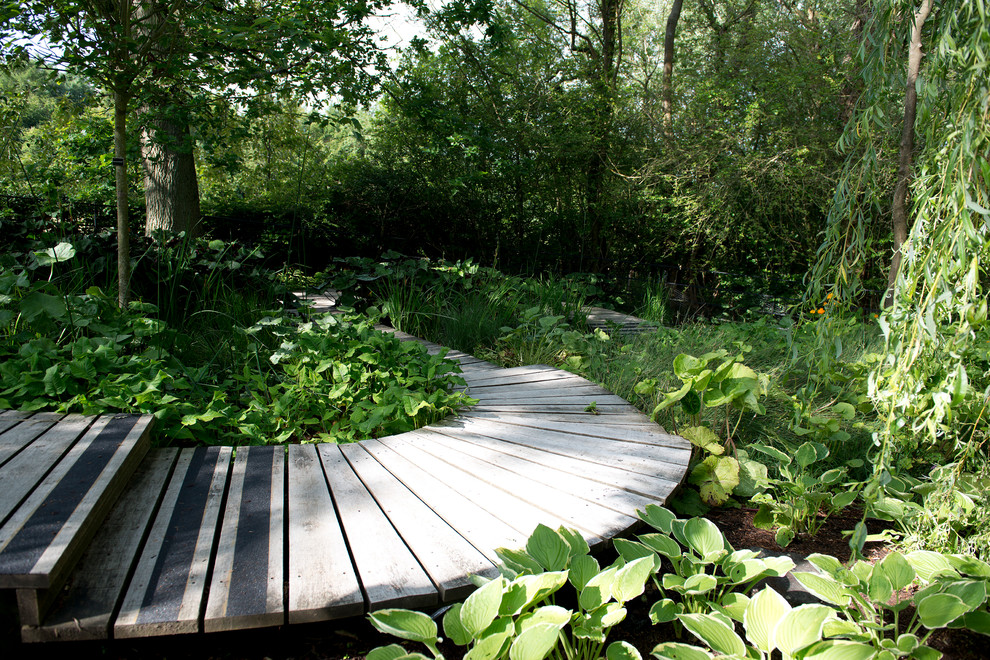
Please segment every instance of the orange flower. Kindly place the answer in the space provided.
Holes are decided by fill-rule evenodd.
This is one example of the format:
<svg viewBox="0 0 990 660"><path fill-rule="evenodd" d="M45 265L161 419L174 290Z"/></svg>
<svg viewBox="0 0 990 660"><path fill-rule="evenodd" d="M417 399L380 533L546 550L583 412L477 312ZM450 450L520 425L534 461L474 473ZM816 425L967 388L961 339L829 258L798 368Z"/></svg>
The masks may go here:
<svg viewBox="0 0 990 660"><path fill-rule="evenodd" d="M828 293L826 297L827 301L828 300L832 299L834 294L832 293Z"/></svg>
<svg viewBox="0 0 990 660"><path fill-rule="evenodd" d="M824 314L825 312L825 310L823 308L819 308L817 312L819 314Z"/></svg>

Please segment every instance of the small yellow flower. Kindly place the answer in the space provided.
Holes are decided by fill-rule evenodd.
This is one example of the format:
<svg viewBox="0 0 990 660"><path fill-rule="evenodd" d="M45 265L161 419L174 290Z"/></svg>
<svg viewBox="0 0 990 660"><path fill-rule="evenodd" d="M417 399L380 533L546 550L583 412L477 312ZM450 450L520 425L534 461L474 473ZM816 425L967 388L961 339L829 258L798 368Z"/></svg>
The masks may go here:
<svg viewBox="0 0 990 660"><path fill-rule="evenodd" d="M834 294L832 293L828 293L826 297L827 300L831 300L832 299Z"/></svg>

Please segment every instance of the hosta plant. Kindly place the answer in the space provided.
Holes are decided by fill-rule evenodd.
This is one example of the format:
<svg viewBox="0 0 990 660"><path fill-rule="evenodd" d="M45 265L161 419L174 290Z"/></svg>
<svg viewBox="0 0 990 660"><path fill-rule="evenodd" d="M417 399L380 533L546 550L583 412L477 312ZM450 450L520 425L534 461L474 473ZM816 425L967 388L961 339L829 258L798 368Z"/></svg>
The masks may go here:
<svg viewBox="0 0 990 660"><path fill-rule="evenodd" d="M622 558L603 570L590 554L588 545L578 533L563 528L556 531L542 525L534 531L523 550L499 549L498 554L503 561L500 578L484 582L465 602L452 606L443 617L443 630L447 638L456 645L466 647L465 660L541 660L551 655L558 660L595 660L605 651L610 660L639 660L639 654L628 644L616 641L605 650L605 643L610 629L626 618L625 602L641 595L655 564L651 556L628 561ZM369 614L370 621L380 631L423 644L435 660L443 657L437 646L440 641L437 624L424 614L408 610L388 609ZM425 659L423 654L410 654L397 644L374 649L368 656L369 660L391 660L408 655ZM555 594L562 589L569 590L570 610L555 603Z"/></svg>
<svg viewBox="0 0 990 660"><path fill-rule="evenodd" d="M650 616L654 623L676 621L684 624L681 615L707 614L713 611L729 617L740 616L748 602L747 592L763 578L783 576L794 568L794 562L788 557L759 557L756 551L733 549L719 529L709 520L702 518L680 519L663 507L651 505L637 514L657 532L637 535L637 541L616 539L613 544L626 562L649 556L654 562L653 580L662 597L651 607ZM661 557L671 564L673 570L664 573Z"/></svg>

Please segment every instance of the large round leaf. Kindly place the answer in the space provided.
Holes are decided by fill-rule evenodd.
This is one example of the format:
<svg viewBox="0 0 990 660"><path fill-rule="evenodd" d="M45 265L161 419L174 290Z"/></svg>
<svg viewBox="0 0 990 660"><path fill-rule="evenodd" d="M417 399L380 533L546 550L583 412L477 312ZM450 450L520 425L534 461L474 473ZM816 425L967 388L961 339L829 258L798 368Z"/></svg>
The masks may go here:
<svg viewBox="0 0 990 660"><path fill-rule="evenodd" d="M687 545L702 558L724 551L726 547L724 536L715 524L706 518L692 518L686 522L683 528L683 535Z"/></svg>
<svg viewBox="0 0 990 660"><path fill-rule="evenodd" d="M566 569L570 556L571 546L563 536L545 525L540 524L529 538L526 545L526 552L541 565L544 570L551 571L560 571Z"/></svg>
<svg viewBox="0 0 990 660"><path fill-rule="evenodd" d="M606 651L606 656L607 660L642 660L642 657L636 648L627 642L623 641L618 641L609 645Z"/></svg>
<svg viewBox="0 0 990 660"><path fill-rule="evenodd" d="M958 596L951 594L941 593L928 596L920 600L917 604L917 613L923 625L929 629L942 628L972 609Z"/></svg>
<svg viewBox="0 0 990 660"><path fill-rule="evenodd" d="M500 577L484 585L469 596L462 606L460 617L463 627L472 637L477 638L481 632L486 629L498 614L503 595L503 591L506 585L504 578Z"/></svg>
<svg viewBox="0 0 990 660"><path fill-rule="evenodd" d="M792 656L796 651L821 639L824 621L830 616L834 615L834 610L830 607L823 605L802 605L787 612L778 622L771 634L769 642L787 656Z"/></svg>

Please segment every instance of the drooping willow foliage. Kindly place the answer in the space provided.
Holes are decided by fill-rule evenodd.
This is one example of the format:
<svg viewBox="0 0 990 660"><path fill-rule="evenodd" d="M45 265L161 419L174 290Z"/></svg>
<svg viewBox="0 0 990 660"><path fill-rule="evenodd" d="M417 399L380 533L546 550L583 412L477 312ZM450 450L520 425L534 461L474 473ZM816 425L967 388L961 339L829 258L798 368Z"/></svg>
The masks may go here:
<svg viewBox="0 0 990 660"><path fill-rule="evenodd" d="M985 471L989 447L987 412L990 389L990 326L987 321L988 267L990 252L990 6L983 0L955 0L937 3L926 23L921 37L925 55L917 85L918 99L913 172L910 188L910 227L892 303L878 318L887 343L884 358L870 375L870 393L884 423L876 438L880 449L878 475L924 462L957 465L957 473ZM916 5L903 1L874 2L859 54L864 88L856 114L848 124L840 145L848 157L835 193L826 235L806 293L809 305L830 296L850 303L864 298L864 281L880 248L889 267L888 234L902 112L908 46ZM836 324L818 323L818 345L813 367L826 374L835 356Z"/></svg>

